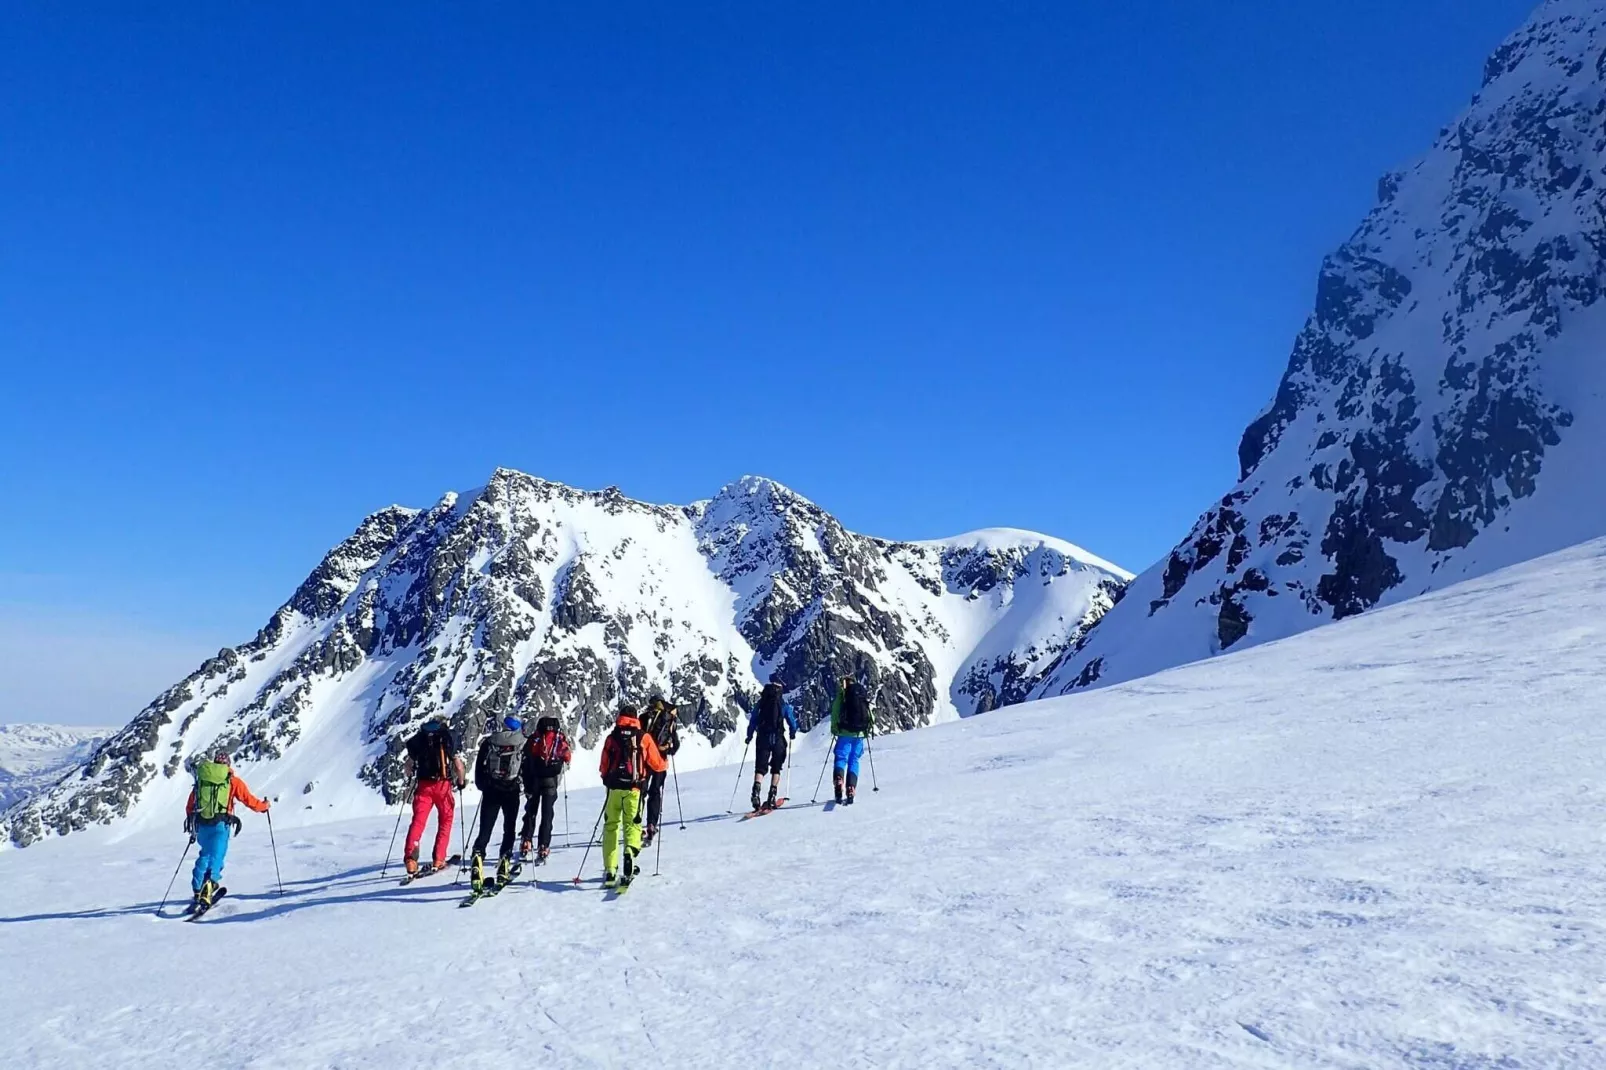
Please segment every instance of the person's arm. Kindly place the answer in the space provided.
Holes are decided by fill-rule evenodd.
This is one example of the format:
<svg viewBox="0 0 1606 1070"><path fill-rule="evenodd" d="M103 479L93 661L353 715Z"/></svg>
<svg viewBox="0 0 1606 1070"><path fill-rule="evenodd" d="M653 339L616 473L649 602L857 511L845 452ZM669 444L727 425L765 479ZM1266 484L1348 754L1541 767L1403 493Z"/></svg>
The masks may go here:
<svg viewBox="0 0 1606 1070"><path fill-rule="evenodd" d="M230 778L232 798L239 801L252 810L259 813L266 813L269 809L269 803L265 800L256 797L250 790L241 777L235 775Z"/></svg>
<svg viewBox="0 0 1606 1070"><path fill-rule="evenodd" d="M667 771L667 763L657 745L650 735L643 735L643 751L644 759L648 769L654 773L661 773Z"/></svg>
<svg viewBox="0 0 1606 1070"><path fill-rule="evenodd" d="M194 788L192 787L187 799L185 806L185 812L187 817L194 814L196 797Z"/></svg>
<svg viewBox="0 0 1606 1070"><path fill-rule="evenodd" d="M747 744L751 743L754 736L757 710L756 707L752 710L748 711L747 724L747 728L745 740Z"/></svg>
<svg viewBox="0 0 1606 1070"><path fill-rule="evenodd" d="M611 764L613 747L615 742L611 733L600 750L599 759L599 775L606 776Z"/></svg>
<svg viewBox="0 0 1606 1070"><path fill-rule="evenodd" d="M794 740L798 733L798 724L793 707L788 703L783 705L783 716L789 728L789 737Z"/></svg>
<svg viewBox="0 0 1606 1070"><path fill-rule="evenodd" d="M866 737L872 737L875 733L875 718L873 704L866 701Z"/></svg>
<svg viewBox="0 0 1606 1070"><path fill-rule="evenodd" d="M831 733L834 737L839 735L839 723L842 701L842 692L839 690L832 700L832 704L830 710L830 717Z"/></svg>

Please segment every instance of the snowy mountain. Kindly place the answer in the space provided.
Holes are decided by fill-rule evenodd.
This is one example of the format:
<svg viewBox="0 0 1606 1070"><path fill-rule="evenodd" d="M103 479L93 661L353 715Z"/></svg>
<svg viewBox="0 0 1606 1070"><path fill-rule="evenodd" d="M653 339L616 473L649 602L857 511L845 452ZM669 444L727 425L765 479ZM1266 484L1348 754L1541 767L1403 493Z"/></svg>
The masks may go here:
<svg viewBox="0 0 1606 1070"><path fill-rule="evenodd" d="M5 809L49 786L84 762L98 744L112 734L115 729L35 724L0 724L0 811Z"/></svg>
<svg viewBox="0 0 1606 1070"><path fill-rule="evenodd" d="M228 856L228 898L196 925L153 918L185 843L172 814L148 833L98 828L36 850L0 853L0 932L8 969L0 969L0 1065L10 1068L190 1066L396 1068L440 1066L442 1051L475 1068L662 1066L1198 1068L1202 1070L1592 1068L1606 1066L1606 854L1600 693L1606 678L1606 540L1299 636L1121 685L877 740L878 790L830 812L806 805L827 736L822 728L801 745L792 807L752 822L726 816L732 769L680 774L686 832L667 824L629 896L610 903L598 889L597 851L580 867L600 791L575 791L551 862L469 911L448 875L402 887L378 873L394 826L388 815L314 824L293 810L276 815L277 859L263 821L250 813ZM196 965L222 954L239 965L196 982Z"/></svg>
<svg viewBox="0 0 1606 1070"><path fill-rule="evenodd" d="M1170 554L1132 583L1125 600L1046 678L1039 695L1130 679L1179 663L1291 634L1606 533L1606 407L1606 64L1606 0L1549 0L1488 60L1481 92L1424 157L1380 182L1379 203L1352 238L1322 265L1314 307L1271 405L1245 430L1239 452L1241 479Z"/></svg>
<svg viewBox="0 0 1606 1070"><path fill-rule="evenodd" d="M233 752L251 786L330 817L362 812L394 799L402 781L402 743L430 715L445 712L472 749L488 716L556 714L584 749L595 748L621 698L642 702L656 691L678 700L693 731L677 763L682 770L741 755L741 735L731 736L763 681L778 673L807 727L827 715L833 679L850 672L868 679L878 716L889 728L911 728L1020 700L1064 651L1113 604L1129 574L1068 544L1022 531L990 531L937 542L891 542L851 533L824 510L774 482L748 477L689 507L646 505L611 489L589 493L502 468L477 492L447 495L430 510L390 507L369 517L325 559L252 641L218 653L96 750L76 776L4 815L11 841L21 845L97 823L146 814L168 820L188 789L185 761L220 746ZM594 762L585 755L575 761L575 783L595 780Z"/></svg>

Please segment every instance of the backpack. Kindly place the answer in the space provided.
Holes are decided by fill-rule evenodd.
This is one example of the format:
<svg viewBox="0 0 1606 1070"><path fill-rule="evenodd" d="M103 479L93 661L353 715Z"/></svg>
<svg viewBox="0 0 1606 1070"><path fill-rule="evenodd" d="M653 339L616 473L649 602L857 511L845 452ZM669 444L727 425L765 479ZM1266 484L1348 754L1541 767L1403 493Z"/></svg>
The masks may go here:
<svg viewBox="0 0 1606 1070"><path fill-rule="evenodd" d="M644 767L640 729L621 725L614 729L608 741L609 764L603 775L603 785L615 789L625 789L638 787L643 779L642 774Z"/></svg>
<svg viewBox="0 0 1606 1070"><path fill-rule="evenodd" d="M232 771L226 764L208 760L195 763L195 814L200 821L212 822L227 815L231 794Z"/></svg>
<svg viewBox="0 0 1606 1070"><path fill-rule="evenodd" d="M407 749L413 759L416 778L421 782L448 779L449 755L455 751L449 730L443 727L425 726L410 742Z"/></svg>
<svg viewBox="0 0 1606 1070"><path fill-rule="evenodd" d="M563 766L571 760L572 752L568 740L559 727L556 718L544 718L537 724L537 734L530 738L527 745L528 755L542 776L556 776L560 774Z"/></svg>
<svg viewBox="0 0 1606 1070"><path fill-rule="evenodd" d="M771 739L778 737L783 733L783 717L784 691L780 683L772 682L765 685L761 693L755 724L758 736Z"/></svg>
<svg viewBox="0 0 1606 1070"><path fill-rule="evenodd" d="M494 734L485 741L478 766L478 770L485 780L501 785L513 784L518 781L524 739L521 733L510 731L502 731Z"/></svg>
<svg viewBox="0 0 1606 1070"><path fill-rule="evenodd" d="M677 724L674 714L676 708L666 702L657 701L650 709L644 724L645 731L652 736L660 751L666 755L674 754L678 749L679 744Z"/></svg>
<svg viewBox="0 0 1606 1070"><path fill-rule="evenodd" d="M852 733L863 733L869 730L869 703L863 686L857 681L851 681L845 690L838 721L838 729L843 732Z"/></svg>

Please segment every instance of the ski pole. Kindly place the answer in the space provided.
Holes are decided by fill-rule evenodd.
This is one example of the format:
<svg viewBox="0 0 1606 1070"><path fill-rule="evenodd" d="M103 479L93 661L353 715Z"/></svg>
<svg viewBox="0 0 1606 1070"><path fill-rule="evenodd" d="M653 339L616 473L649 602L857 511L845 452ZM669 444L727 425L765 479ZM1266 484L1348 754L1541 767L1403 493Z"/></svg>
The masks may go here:
<svg viewBox="0 0 1606 1070"><path fill-rule="evenodd" d="M680 830L686 830L687 826L684 820L684 815L678 783L678 772L675 765L673 756L671 756L670 762L672 775L674 780L680 824L679 826Z"/></svg>
<svg viewBox="0 0 1606 1070"><path fill-rule="evenodd" d="M871 737L867 735L865 738L867 752L872 774L872 779L873 791L878 792L879 788L877 782L873 757L873 748L870 742Z"/></svg>
<svg viewBox="0 0 1606 1070"><path fill-rule="evenodd" d="M751 743L750 737L744 744L744 749L742 757L738 767L738 773L732 794L730 802L727 809L727 814L733 813L734 802L741 783L741 776L742 770L745 765L745 760L748 749Z"/></svg>
<svg viewBox="0 0 1606 1070"><path fill-rule="evenodd" d="M454 878L454 886L469 867L470 863L466 848L466 823L463 832L463 849L460 853L460 861L458 873ZM484 800L482 795L477 804L473 823L479 828L479 819ZM466 810L461 811L466 814Z"/></svg>
<svg viewBox="0 0 1606 1070"><path fill-rule="evenodd" d="M281 897L284 892L277 853L271 813L271 809L265 812L270 834L270 846L272 850L278 887L278 893Z"/></svg>
<svg viewBox="0 0 1606 1070"><path fill-rule="evenodd" d="M159 907L154 913L159 916L166 907L172 886L176 882L176 878L182 867L190 847L196 843L195 837L191 833L182 853L180 861L176 867Z"/></svg>
<svg viewBox="0 0 1606 1070"><path fill-rule="evenodd" d="M398 814L391 841L387 850L387 854L381 872L381 877L384 877L388 868L388 863L393 851L395 840L399 832L399 828L407 803L407 793L403 792L398 809Z"/></svg>
<svg viewBox="0 0 1606 1070"><path fill-rule="evenodd" d="M566 780L567 769L566 767L562 778L564 799L565 819L565 847L572 847L572 833L570 828L569 799Z"/></svg>
<svg viewBox="0 0 1606 1070"><path fill-rule="evenodd" d="M833 743L826 748L825 759L822 763L822 767L817 781L816 790L810 805L818 801L820 788L823 783L823 778L825 770L830 761L835 745L835 736L832 737Z"/></svg>
<svg viewBox="0 0 1606 1070"><path fill-rule="evenodd" d="M791 789L794 782L793 771L795 767L796 755L796 737L795 734L791 737L786 769L787 790L786 795L789 800L791 796Z"/></svg>
<svg viewBox="0 0 1606 1070"><path fill-rule="evenodd" d="M661 875L661 858L663 837L659 835L655 837L657 840L657 846L655 860L655 871L653 876L657 877Z"/></svg>
<svg viewBox="0 0 1606 1070"><path fill-rule="evenodd" d="M599 811L590 839L587 845L579 868L573 880L574 885L579 885L581 881L581 874L588 859L591 846L596 837L597 830L600 825L607 806L606 796L605 795L603 806Z"/></svg>

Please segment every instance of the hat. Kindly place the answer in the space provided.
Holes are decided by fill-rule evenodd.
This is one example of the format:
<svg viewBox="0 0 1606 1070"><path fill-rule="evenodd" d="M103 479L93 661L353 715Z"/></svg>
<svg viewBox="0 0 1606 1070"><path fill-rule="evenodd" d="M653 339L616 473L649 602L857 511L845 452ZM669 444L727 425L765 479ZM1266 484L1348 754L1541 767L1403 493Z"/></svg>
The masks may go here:
<svg viewBox="0 0 1606 1070"><path fill-rule="evenodd" d="M212 760L217 763L225 764L226 765L231 764L231 755L226 751L219 750L214 756Z"/></svg>

